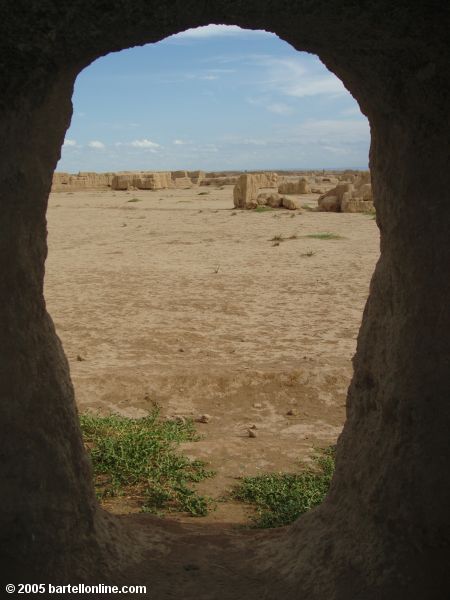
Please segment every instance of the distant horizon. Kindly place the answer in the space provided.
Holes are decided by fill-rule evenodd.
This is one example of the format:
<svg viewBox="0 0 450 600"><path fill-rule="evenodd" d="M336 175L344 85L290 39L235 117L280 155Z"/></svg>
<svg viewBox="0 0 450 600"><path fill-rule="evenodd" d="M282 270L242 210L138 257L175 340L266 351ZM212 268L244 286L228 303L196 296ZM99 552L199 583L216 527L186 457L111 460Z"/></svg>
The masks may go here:
<svg viewBox="0 0 450 600"><path fill-rule="evenodd" d="M266 170L269 163L272 170L294 170L289 166L294 161L302 166L299 170L326 169L330 170L367 169L370 138L369 125L355 100L336 76L326 69L317 56L298 51L272 33L242 29L236 26L209 25L170 36L160 42L132 48L101 57L81 72L75 83L73 98L74 113L62 150L62 156L57 166L57 172L140 170L154 171L195 170L201 164L205 171Z"/></svg>
<svg viewBox="0 0 450 600"><path fill-rule="evenodd" d="M327 172L332 171L368 171L370 166L362 167L355 167L321 167L301 168L291 167L275 168L271 167L254 169L240 169L226 168L228 169L213 168L209 169L195 168L183 169L185 168L167 169L120 169L101 171L89 169L74 171L64 171L57 168L54 172L57 173L67 173L71 175L75 175L79 173L108 173L131 172L167 172L184 171L189 172L198 171L202 171L206 173L216 172L221 173L228 173L237 172L241 173L264 172L280 172L287 171L291 172L316 171L323 171Z"/></svg>

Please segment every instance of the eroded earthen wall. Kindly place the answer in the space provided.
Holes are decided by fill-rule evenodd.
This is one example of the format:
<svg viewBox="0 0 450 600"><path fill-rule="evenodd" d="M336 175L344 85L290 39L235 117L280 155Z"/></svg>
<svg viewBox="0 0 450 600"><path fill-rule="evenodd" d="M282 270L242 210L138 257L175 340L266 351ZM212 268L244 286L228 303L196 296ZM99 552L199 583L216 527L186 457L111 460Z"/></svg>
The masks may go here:
<svg viewBox="0 0 450 600"><path fill-rule="evenodd" d="M440 598L448 585L449 517L448 458L450 370L449 331L450 280L448 276L450 204L447 198L450 130L447 101L450 96L449 14L445 4L377 1L369 4L343 0L291 1L250 0L195 2L159 0L111 0L102 3L83 0L5 0L0 7L0 270L0 401L2 506L0 548L3 570L23 580L98 580L107 577L135 583L138 574L155 598L200 597L197 582L204 582L205 598L278 598ZM45 210L53 172L70 118L73 83L78 72L102 54L161 39L182 29L210 23L225 23L273 31L299 50L314 52L344 82L370 120L372 135L370 164L377 218L381 231L381 257L372 281L354 362L355 372L348 399L348 419L338 447L337 469L328 501L283 533L209 536L167 529L131 546L121 524L99 517L81 441L67 363L44 304L43 285L46 238ZM188 577L181 563L189 547L201 566L197 580Z"/></svg>

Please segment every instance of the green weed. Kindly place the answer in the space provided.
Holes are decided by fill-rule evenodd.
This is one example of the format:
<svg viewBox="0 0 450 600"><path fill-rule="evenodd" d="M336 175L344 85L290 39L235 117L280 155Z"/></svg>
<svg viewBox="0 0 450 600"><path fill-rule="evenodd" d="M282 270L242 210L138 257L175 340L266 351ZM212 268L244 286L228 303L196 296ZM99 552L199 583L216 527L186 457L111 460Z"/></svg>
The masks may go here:
<svg viewBox="0 0 450 600"><path fill-rule="evenodd" d="M206 469L203 462L189 459L176 451L176 447L182 442L199 440L192 422L162 421L159 417L159 409L155 408L147 417L133 419L114 414L104 417L85 414L80 416L80 423L84 438L93 466L96 490L99 499L126 494L137 499L143 512L178 511L185 511L194 516L202 516L207 513L210 501L188 486L193 483L212 476L213 472Z"/></svg>
<svg viewBox="0 0 450 600"><path fill-rule="evenodd" d="M344 239L343 236L329 232L323 232L325 233L320 233L310 234L303 237L324 240L331 240Z"/></svg>
<svg viewBox="0 0 450 600"><path fill-rule="evenodd" d="M253 527L266 528L277 527L290 524L302 514L321 503L327 494L334 470L334 461L335 447L330 447L314 457L314 465L306 468L299 473L270 473L252 477L244 477L232 492L233 498L256 506L256 514L253 518Z"/></svg>

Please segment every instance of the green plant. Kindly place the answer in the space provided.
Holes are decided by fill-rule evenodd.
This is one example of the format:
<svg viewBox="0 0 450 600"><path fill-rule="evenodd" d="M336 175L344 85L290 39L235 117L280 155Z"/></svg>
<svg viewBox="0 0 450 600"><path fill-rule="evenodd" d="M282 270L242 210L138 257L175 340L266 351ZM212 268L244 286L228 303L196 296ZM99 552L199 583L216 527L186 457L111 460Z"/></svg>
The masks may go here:
<svg viewBox="0 0 450 600"><path fill-rule="evenodd" d="M137 202L138 202L142 200L143 199L137 198L133 198L126 201L130 203Z"/></svg>
<svg viewBox="0 0 450 600"><path fill-rule="evenodd" d="M279 527L293 522L300 515L321 503L327 494L334 470L334 461L335 447L330 447L313 457L313 465L305 468L299 473L269 473L252 477L244 477L231 493L234 499L255 505L257 514L253 517L253 526L262 528Z"/></svg>
<svg viewBox="0 0 450 600"><path fill-rule="evenodd" d="M341 236L330 232L325 232L324 233L320 233L310 234L303 237L325 240L330 240L345 239Z"/></svg>
<svg viewBox="0 0 450 600"><path fill-rule="evenodd" d="M259 213L269 212L274 210L273 208L265 205L258 205L254 210L254 212Z"/></svg>
<svg viewBox="0 0 450 600"><path fill-rule="evenodd" d="M148 416L138 419L133 419L114 414L105 417L86 414L79 416L85 443L92 461L97 494L100 499L126 494L137 499L143 512L174 511L185 511L195 516L206 514L210 501L189 487L192 483L212 476L213 472L206 469L203 462L189 459L176 451L176 446L185 441L199 440L192 421L162 421L159 417L159 409L155 407Z"/></svg>

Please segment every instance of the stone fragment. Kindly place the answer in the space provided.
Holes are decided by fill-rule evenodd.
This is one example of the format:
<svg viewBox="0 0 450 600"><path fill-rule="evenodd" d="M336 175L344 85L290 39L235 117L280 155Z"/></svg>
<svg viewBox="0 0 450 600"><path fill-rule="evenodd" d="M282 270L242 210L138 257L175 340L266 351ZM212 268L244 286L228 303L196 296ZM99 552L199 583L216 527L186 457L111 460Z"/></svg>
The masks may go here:
<svg viewBox="0 0 450 600"><path fill-rule="evenodd" d="M259 193L256 199L257 204L260 205L267 205L267 201L269 194L265 193Z"/></svg>
<svg viewBox="0 0 450 600"><path fill-rule="evenodd" d="M319 211L328 212L340 212L340 204L339 200L337 196L323 196L318 199L318 205Z"/></svg>
<svg viewBox="0 0 450 600"><path fill-rule="evenodd" d="M211 419L211 416L208 414L201 414L196 420L196 422L203 423L209 423Z"/></svg>
<svg viewBox="0 0 450 600"><path fill-rule="evenodd" d="M347 213L370 212L374 212L375 208L372 200L364 200L361 198L345 198L342 202L341 207L341 211Z"/></svg>
<svg viewBox="0 0 450 600"><path fill-rule="evenodd" d="M278 208L282 205L282 201L283 199L278 193L275 193L268 195L266 204L271 207L274 208Z"/></svg>
<svg viewBox="0 0 450 600"><path fill-rule="evenodd" d="M299 200L295 198L285 196L283 197L282 198L282 206L287 209L290 210L299 210L301 207L300 200Z"/></svg>
<svg viewBox="0 0 450 600"><path fill-rule="evenodd" d="M339 183L339 184L321 196L318 200L318 205L319 211L332 212L341 212L341 204L343 196L346 193L352 192L354 186L350 183Z"/></svg>

